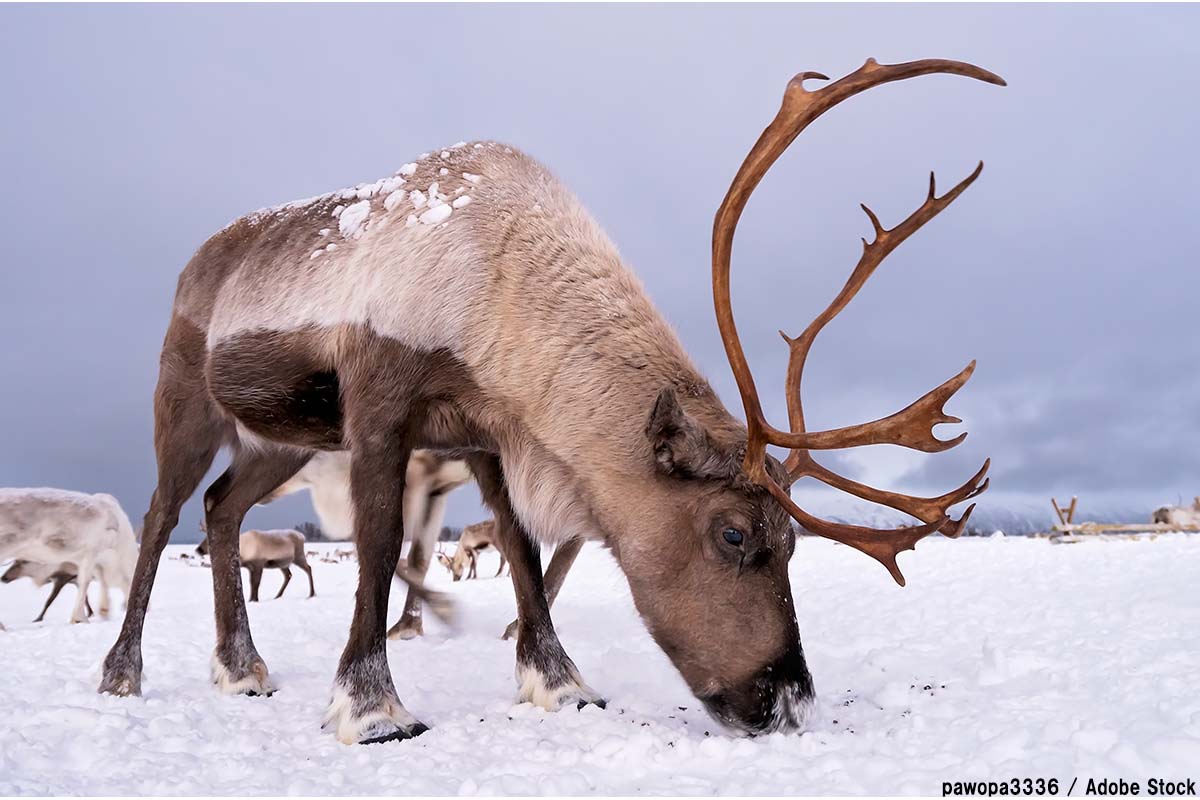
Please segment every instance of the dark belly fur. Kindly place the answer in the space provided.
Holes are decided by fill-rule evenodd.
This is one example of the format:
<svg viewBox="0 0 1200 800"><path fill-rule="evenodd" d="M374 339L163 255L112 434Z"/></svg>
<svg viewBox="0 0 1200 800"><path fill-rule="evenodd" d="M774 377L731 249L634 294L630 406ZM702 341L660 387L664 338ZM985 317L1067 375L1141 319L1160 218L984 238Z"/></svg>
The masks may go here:
<svg viewBox="0 0 1200 800"><path fill-rule="evenodd" d="M374 417L371 407L380 403L405 405L413 418L411 446L445 450L494 450L492 439L470 420L486 416L478 412L482 398L464 365L446 351L421 352L363 330L341 331L338 363L332 363L322 344L337 333L327 330L309 329L285 332L256 331L240 334L218 344L208 355L205 377L210 393L223 409L250 431L270 441L311 449L336 450L344 448L344 417L348 403L358 409L359 416Z"/></svg>
<svg viewBox="0 0 1200 800"><path fill-rule="evenodd" d="M339 377L332 364L322 364L312 333L298 332L284 333L257 332L238 336L220 344L209 355L206 376L209 388L217 402L249 430L272 441L323 450L339 449L342 445L342 416Z"/></svg>

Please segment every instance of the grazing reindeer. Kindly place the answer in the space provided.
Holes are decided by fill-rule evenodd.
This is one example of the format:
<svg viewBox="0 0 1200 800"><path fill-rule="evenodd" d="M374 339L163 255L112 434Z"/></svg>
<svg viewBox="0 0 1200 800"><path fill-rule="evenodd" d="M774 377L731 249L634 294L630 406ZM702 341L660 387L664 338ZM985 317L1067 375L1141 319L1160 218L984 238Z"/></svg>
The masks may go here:
<svg viewBox="0 0 1200 800"><path fill-rule="evenodd" d="M316 595L312 571L304 552L305 538L299 531L291 529L276 530L251 530L242 533L239 538L239 555L241 566L250 572L250 602L259 601L258 593L264 568L281 569L284 581L274 599L280 599L292 577L290 567L294 564L307 574L310 585L310 598ZM201 555L209 555L209 541L207 535L197 547L196 552Z"/></svg>
<svg viewBox="0 0 1200 800"><path fill-rule="evenodd" d="M17 559L13 562L0 578L0 583L8 584L23 577L30 579L38 588L52 582L52 590L39 615L33 621L38 624L43 621L46 613L61 591L68 584L77 584L78 568L74 563L63 563L51 565ZM85 609L88 618L92 617L94 612L85 594L84 596Z"/></svg>
<svg viewBox="0 0 1200 800"><path fill-rule="evenodd" d="M1200 526L1200 497L1196 497L1191 507L1173 506L1164 506L1155 510L1152 516L1152 523L1163 523L1179 527L1193 527Z"/></svg>
<svg viewBox="0 0 1200 800"><path fill-rule="evenodd" d="M414 537L406 564L402 559L397 565L396 576L409 585L404 612L388 632L388 639L409 639L423 634L420 599L433 599L435 610L449 608L450 600L423 588L430 553L436 542L444 519L448 493L471 478L463 462L443 459L426 451L417 451L410 459L406 475L405 502L405 530ZM350 495L350 455L345 452L324 452L317 454L293 477L259 502L268 503L282 496L307 489L311 492L312 500L323 530L334 539L352 537L353 511ZM558 545L544 575L548 606L552 606L559 589L583 542L579 539L570 539ZM424 523L414 517L423 499L427 509ZM515 638L517 623L515 619L507 628L503 638ZM503 570L505 557L497 546ZM438 553L440 562L445 555Z"/></svg>
<svg viewBox="0 0 1200 800"><path fill-rule="evenodd" d="M420 450L412 453L407 466L403 496L404 529L413 539L406 562L398 561L394 574L409 586L403 613L387 633L388 639L410 639L423 634L422 599L431 600L434 611L445 618L451 606L446 598L422 588L432 552L444 521L449 492L470 481L472 475L463 461L444 458L432 452ZM308 489L323 530L333 538L352 538L354 513L351 498L351 458L347 452L317 453L297 474L276 489L260 502L267 503L285 495ZM344 551L335 553L340 560Z"/></svg>
<svg viewBox="0 0 1200 800"><path fill-rule="evenodd" d="M463 579L465 571L467 579L477 579L477 558L479 551L492 547L496 549L500 556L500 565L495 577L499 577L503 571L506 563L505 555L496 547L495 520L490 520L469 525L463 530L454 556L450 557L440 551L437 555L439 562L449 570L456 582Z"/></svg>
<svg viewBox="0 0 1200 800"><path fill-rule="evenodd" d="M77 566L76 581L79 591L71 616L71 622L86 622L87 591L93 578L98 579L101 589L99 612L103 617L109 614L109 587L115 586L128 594L138 550L136 538L128 518L115 498L107 494L90 494L54 489L0 489L0 560L16 559L50 565L69 563Z"/></svg>
<svg viewBox="0 0 1200 800"><path fill-rule="evenodd" d="M931 191L915 213L888 230L868 211L875 232L841 294L789 347L789 431L767 424L735 328L730 301L731 251L736 224L753 190L774 161L811 121L842 101L878 84L934 73L958 74L1001 85L994 74L962 62L931 60L884 66L871 60L854 73L813 92L803 85L818 73L801 73L788 84L782 107L742 164L714 220L712 274L717 321L748 417L745 425L725 408L606 236L578 202L543 166L514 149L494 143L460 144L402 167L394 178L242 217L205 243L181 274L155 396L158 483L144 525L143 546L122 633L105 660L101 691L126 695L140 692L142 627L156 566L179 511L223 444L233 448L232 464L205 493L217 617L214 669L225 692L263 693L270 676L252 641L236 565L238 527L248 508L302 468L317 450L348 450L359 577L352 627L337 670L326 722L340 741L368 743L413 737L427 728L403 707L393 685L385 644L388 593L402 545L406 467L415 448L439 449L466 460L496 520L497 541L510 563L518 603L517 698L550 709L600 699L584 682L553 630L542 582L538 542L586 536L610 547L652 635L711 714L729 726L753 732L797 730L812 707L812 681L802 652L787 568L795 543L789 515L809 531L850 545L877 559L902 583L895 556L934 531L957 537L966 518L949 518L947 509L983 490L983 469L959 489L935 498L910 497L855 483L820 466L808 451L891 443L935 453L959 442L936 439L932 427L950 421L942 406L969 378L973 365L894 415L863 424L812 433L805 428L798 388L814 336L848 303L887 255L964 191L979 169L941 198ZM794 505L787 488L803 475L907 512L922 524L882 531L820 520ZM793 451L783 465L767 454L768 444Z"/></svg>

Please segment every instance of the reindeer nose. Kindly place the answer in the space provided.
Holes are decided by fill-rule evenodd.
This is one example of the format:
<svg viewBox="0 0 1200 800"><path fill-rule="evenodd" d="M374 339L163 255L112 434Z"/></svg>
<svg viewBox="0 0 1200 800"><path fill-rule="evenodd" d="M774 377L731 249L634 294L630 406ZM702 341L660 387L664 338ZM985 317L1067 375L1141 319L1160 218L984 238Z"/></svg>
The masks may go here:
<svg viewBox="0 0 1200 800"><path fill-rule="evenodd" d="M746 680L701 698L710 714L724 724L751 734L798 731L803 728L811 714L814 696L812 680L801 652L798 648L766 666Z"/></svg>

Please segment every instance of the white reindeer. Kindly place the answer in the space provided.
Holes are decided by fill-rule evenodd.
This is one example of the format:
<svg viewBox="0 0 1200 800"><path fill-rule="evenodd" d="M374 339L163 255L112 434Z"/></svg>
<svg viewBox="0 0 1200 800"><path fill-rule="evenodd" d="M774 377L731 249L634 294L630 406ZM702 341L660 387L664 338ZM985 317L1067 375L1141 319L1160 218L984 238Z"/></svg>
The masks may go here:
<svg viewBox="0 0 1200 800"><path fill-rule="evenodd" d="M1155 510L1152 516L1152 523L1163 523L1182 528L1200 526L1200 497L1196 497L1190 507L1178 506L1164 506Z"/></svg>
<svg viewBox="0 0 1200 800"><path fill-rule="evenodd" d="M71 617L73 623L86 622L86 597L92 578L98 579L101 587L100 614L106 617L109 611L109 588L114 585L127 595L138 555L137 541L130 521L115 498L107 494L91 494L47 488L17 489L0 489L0 560L17 559L53 566L68 562L77 566L78 595Z"/></svg>

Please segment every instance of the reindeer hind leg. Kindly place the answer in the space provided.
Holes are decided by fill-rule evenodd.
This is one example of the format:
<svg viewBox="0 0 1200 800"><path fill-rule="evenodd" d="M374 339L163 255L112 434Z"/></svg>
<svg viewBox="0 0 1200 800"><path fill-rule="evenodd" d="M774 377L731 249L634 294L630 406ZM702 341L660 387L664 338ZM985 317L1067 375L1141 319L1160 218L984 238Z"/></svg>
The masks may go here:
<svg viewBox="0 0 1200 800"><path fill-rule="evenodd" d="M159 561L170 534L177 524L181 507L196 489L211 464L226 434L227 426L205 388L203 376L205 353L205 332L180 317L171 320L163 350L159 379L155 395L155 446L158 469L158 481L144 520L141 546L127 600L127 607L120 635L104 660L100 692L122 696L139 694L142 669L141 643L144 620Z"/></svg>
<svg viewBox="0 0 1200 800"><path fill-rule="evenodd" d="M289 567L281 567L281 572L282 570L284 580L277 594L273 599L279 599L283 594L292 577L291 571Z"/></svg>
<svg viewBox="0 0 1200 800"><path fill-rule="evenodd" d="M431 498L425 519L413 533L414 537L408 557L407 568L397 568L397 574L408 586L405 605L400 617L387 633L389 639L411 639L423 635L422 598L424 581L427 574L433 549L443 521L448 498L444 493Z"/></svg>
<svg viewBox="0 0 1200 800"><path fill-rule="evenodd" d="M42 622L46 613L64 587L71 582L71 579L63 576L58 576L54 578L52 590L43 607L40 614L34 621L36 624Z"/></svg>
<svg viewBox="0 0 1200 800"><path fill-rule="evenodd" d="M296 473L312 457L310 452L291 448L271 446L238 449L229 468L205 493L205 505L214 590L217 641L212 660L212 680L226 694L270 695L274 690L266 665L254 646L242 591L239 561L239 531L246 512L264 496ZM251 601L257 600L263 565L260 561L246 565L251 571Z"/></svg>

